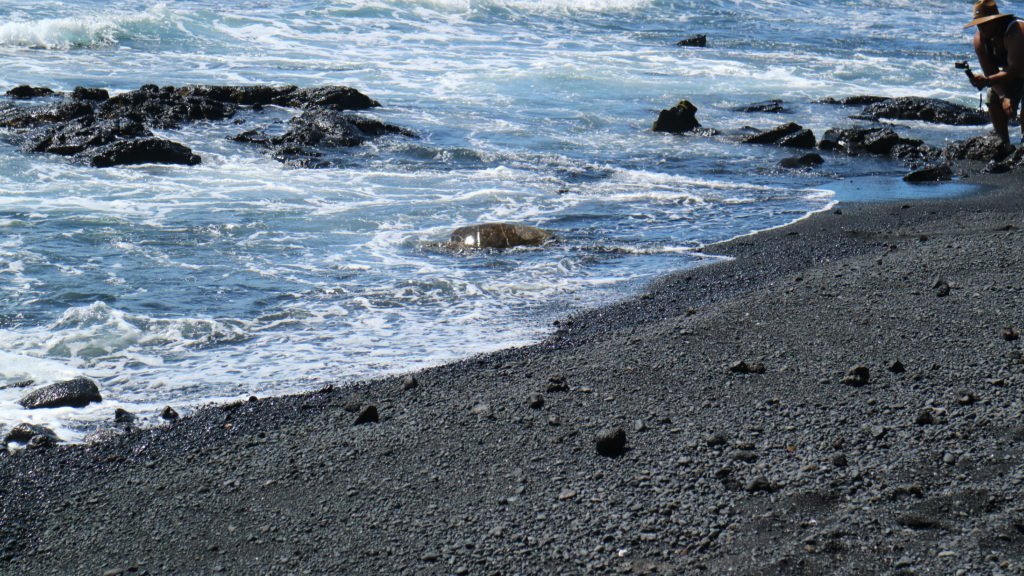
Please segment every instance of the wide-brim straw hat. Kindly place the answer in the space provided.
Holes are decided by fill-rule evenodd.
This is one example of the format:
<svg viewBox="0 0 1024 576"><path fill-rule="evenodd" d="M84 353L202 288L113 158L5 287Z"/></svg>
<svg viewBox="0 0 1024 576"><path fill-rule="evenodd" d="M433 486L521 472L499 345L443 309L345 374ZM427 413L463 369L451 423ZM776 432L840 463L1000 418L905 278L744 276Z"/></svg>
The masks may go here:
<svg viewBox="0 0 1024 576"><path fill-rule="evenodd" d="M1013 14L1000 14L995 0L979 0L974 4L973 11L974 18L963 28L968 28L994 20L1002 18L1013 17Z"/></svg>

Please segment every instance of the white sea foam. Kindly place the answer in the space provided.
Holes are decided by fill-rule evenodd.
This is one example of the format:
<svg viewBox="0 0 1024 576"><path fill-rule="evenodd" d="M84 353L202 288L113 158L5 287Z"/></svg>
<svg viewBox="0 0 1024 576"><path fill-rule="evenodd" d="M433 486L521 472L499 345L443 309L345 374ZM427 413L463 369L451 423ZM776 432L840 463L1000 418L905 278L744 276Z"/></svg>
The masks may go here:
<svg viewBox="0 0 1024 576"><path fill-rule="evenodd" d="M84 48L116 44L122 40L147 31L147 27L155 26L170 18L171 12L162 4L158 4L144 12L138 13L99 14L59 18L45 18L37 20L6 22L0 25L0 46L11 46L41 49L66 50L73 48Z"/></svg>

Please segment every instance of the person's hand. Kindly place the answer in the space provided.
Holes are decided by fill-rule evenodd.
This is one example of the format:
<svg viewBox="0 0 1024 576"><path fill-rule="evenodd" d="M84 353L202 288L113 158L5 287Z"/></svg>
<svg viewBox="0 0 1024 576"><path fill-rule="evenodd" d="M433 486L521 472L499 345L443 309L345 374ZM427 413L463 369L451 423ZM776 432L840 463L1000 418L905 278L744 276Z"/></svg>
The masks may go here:
<svg viewBox="0 0 1024 576"><path fill-rule="evenodd" d="M970 80L972 85L979 90L989 86L989 79L985 76L976 75L972 76Z"/></svg>

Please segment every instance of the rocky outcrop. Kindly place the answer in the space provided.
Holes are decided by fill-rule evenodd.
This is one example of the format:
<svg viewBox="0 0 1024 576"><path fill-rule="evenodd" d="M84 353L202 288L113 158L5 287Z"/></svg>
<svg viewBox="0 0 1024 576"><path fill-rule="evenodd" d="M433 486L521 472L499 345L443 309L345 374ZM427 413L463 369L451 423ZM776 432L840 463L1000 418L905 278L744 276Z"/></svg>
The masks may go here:
<svg viewBox="0 0 1024 576"><path fill-rule="evenodd" d="M381 136L396 135L415 138L415 134L408 130L372 119L339 112L332 109L311 109L292 119L289 130L284 135L272 136L258 130L249 131L231 138L238 142L256 144L271 149L274 158L292 166L313 168L329 165L323 158L325 150L354 147Z"/></svg>
<svg viewBox="0 0 1024 576"><path fill-rule="evenodd" d="M51 96L56 93L51 89L43 87L34 87L26 85L22 85L11 89L6 92L6 96L15 99L31 99L41 97Z"/></svg>
<svg viewBox="0 0 1024 576"><path fill-rule="evenodd" d="M1002 160L1010 151L1004 147L1002 142L998 137L983 135L950 144L943 151L943 156L948 160L972 160L981 161Z"/></svg>
<svg viewBox="0 0 1024 576"><path fill-rule="evenodd" d="M88 116L71 120L53 127L48 127L26 135L23 147L34 152L44 152L68 156L78 154L88 149L103 146L119 140L153 136L152 132L140 122L125 118L108 119L96 121L92 116Z"/></svg>
<svg viewBox="0 0 1024 576"><path fill-rule="evenodd" d="M988 124L990 120L986 112L938 99L915 97L899 97L885 100L868 106L863 112L864 116L874 119L882 119L917 120L932 123L963 126Z"/></svg>
<svg viewBox="0 0 1024 576"><path fill-rule="evenodd" d="M24 407L30 409L65 407L83 407L93 402L101 402L102 398L95 381L84 377L80 377L69 380L63 381L37 389L22 398L18 403Z"/></svg>
<svg viewBox="0 0 1024 576"><path fill-rule="evenodd" d="M193 165L201 163L201 158L184 145L155 137L150 129L174 129L194 121L222 121L232 118L243 105L257 109L269 105L302 109L303 113L292 121L290 130L282 136L271 137L258 130L239 135L235 140L260 144L272 148L274 157L293 165L310 166L330 165L320 159L325 149L349 147L386 134L414 135L407 130L370 119L338 114L346 110L360 110L380 106L378 102L350 87L328 86L305 88L272 85L160 87L151 84L111 97L105 89L78 87L68 96L48 89L25 86L10 90L7 95L14 99L29 99L41 96L55 96L39 104L0 104L0 127L8 130L7 138L26 151L56 154L96 167L150 163Z"/></svg>
<svg viewBox="0 0 1024 576"><path fill-rule="evenodd" d="M555 235L548 231L533 227L518 224L498 223L493 223L462 227L453 232L447 247L455 249L502 249L520 246L539 246L554 239Z"/></svg>
<svg viewBox="0 0 1024 576"><path fill-rule="evenodd" d="M93 167L109 167L127 165L150 164L173 164L191 166L200 164L202 160L187 147L179 143L159 138L137 138L128 140L117 141L81 154L80 157Z"/></svg>
<svg viewBox="0 0 1024 576"><path fill-rule="evenodd" d="M696 118L697 107L687 100L682 100L674 107L666 110L662 110L659 115L652 128L653 132L666 132L679 134L691 131L701 126L699 122Z"/></svg>
<svg viewBox="0 0 1024 576"><path fill-rule="evenodd" d="M166 129L177 128L188 122L203 120L223 120L231 117L238 111L235 105L192 93L187 89L182 90L170 86L162 88L152 85L145 85L138 89L123 93L106 100L98 107L97 116L101 118L127 118L152 127Z"/></svg>
<svg viewBox="0 0 1024 576"><path fill-rule="evenodd" d="M256 86L189 86L182 89L181 93L187 96L212 99L219 102L239 105L258 106L274 105L307 109L323 109L339 111L348 110L363 110L381 106L379 102L350 87L340 86L328 86L308 88L300 88L293 86L254 85Z"/></svg>
<svg viewBox="0 0 1024 576"><path fill-rule="evenodd" d="M742 143L755 144L773 144L785 147L800 148L813 148L817 142L812 131L804 128L798 124L792 122L767 130L758 132L749 136L742 138Z"/></svg>

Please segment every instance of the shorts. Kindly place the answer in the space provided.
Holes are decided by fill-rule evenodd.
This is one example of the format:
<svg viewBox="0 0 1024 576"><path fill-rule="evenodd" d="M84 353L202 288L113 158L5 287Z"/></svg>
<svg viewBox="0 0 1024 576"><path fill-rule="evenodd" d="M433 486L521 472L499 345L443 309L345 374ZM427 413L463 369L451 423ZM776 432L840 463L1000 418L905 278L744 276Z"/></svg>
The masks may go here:
<svg viewBox="0 0 1024 576"><path fill-rule="evenodd" d="M997 99L1007 98L1011 100L1015 109L1024 95L1024 76L1007 83L1003 83L998 90L994 87L989 89L986 100L986 105L991 108L996 104Z"/></svg>

